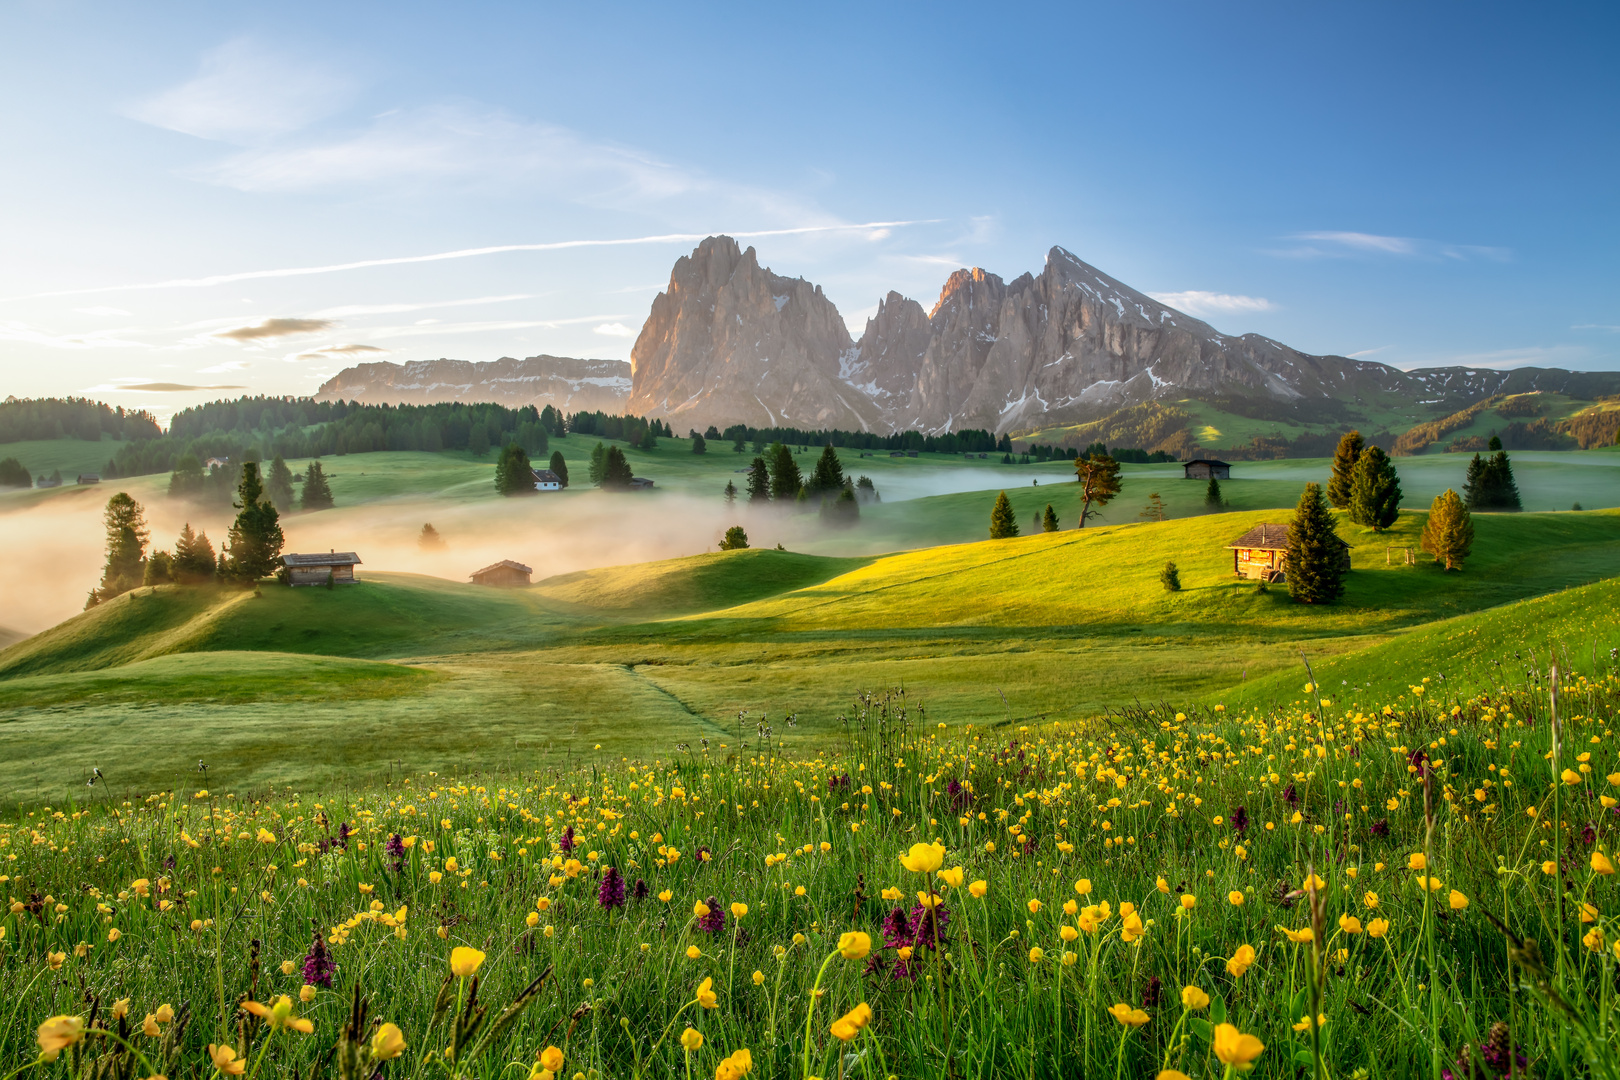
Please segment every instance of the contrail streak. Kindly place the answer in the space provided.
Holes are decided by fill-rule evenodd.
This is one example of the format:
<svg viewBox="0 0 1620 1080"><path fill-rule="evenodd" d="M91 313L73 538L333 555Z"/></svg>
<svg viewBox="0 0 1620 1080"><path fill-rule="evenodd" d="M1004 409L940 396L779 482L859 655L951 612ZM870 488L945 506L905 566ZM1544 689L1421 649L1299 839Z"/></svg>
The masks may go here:
<svg viewBox="0 0 1620 1080"><path fill-rule="evenodd" d="M577 248L619 246L701 241L715 233L677 233L619 239L562 241L545 243L490 246L423 255L374 259L322 266L253 271L186 279L55 291L0 298L0 302L56 297L170 288L202 288L249 280L314 275L384 266L433 262L502 253L563 250ZM806 234L820 232L869 230L933 223L929 220L874 222L858 224L802 227L729 233L732 237L749 238Z"/></svg>

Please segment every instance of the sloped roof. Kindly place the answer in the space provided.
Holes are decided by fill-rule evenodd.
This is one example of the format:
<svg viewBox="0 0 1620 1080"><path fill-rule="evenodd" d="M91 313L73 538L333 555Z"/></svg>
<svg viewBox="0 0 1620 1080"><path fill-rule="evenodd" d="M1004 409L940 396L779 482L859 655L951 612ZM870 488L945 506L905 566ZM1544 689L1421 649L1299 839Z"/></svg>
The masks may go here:
<svg viewBox="0 0 1620 1080"><path fill-rule="evenodd" d="M1204 464L1216 466L1230 467L1228 463L1218 459L1196 458L1183 462L1184 468L1197 464Z"/></svg>
<svg viewBox="0 0 1620 1080"><path fill-rule="evenodd" d="M533 469L532 472L536 482L547 483L560 483L560 477L553 471L549 469Z"/></svg>
<svg viewBox="0 0 1620 1080"><path fill-rule="evenodd" d="M282 556L283 564L290 567L331 566L350 566L363 564L361 558L354 552L339 552L332 551L328 553L289 553Z"/></svg>
<svg viewBox="0 0 1620 1080"><path fill-rule="evenodd" d="M1258 549L1285 550L1288 546L1288 534L1289 526L1285 524L1264 523L1254 527L1227 545L1227 549ZM1343 539L1334 534L1332 538L1342 546L1349 546Z"/></svg>
<svg viewBox="0 0 1620 1080"><path fill-rule="evenodd" d="M508 568L516 570L526 574L532 574L532 568L512 560L502 560L474 572L470 577L474 578L499 569Z"/></svg>

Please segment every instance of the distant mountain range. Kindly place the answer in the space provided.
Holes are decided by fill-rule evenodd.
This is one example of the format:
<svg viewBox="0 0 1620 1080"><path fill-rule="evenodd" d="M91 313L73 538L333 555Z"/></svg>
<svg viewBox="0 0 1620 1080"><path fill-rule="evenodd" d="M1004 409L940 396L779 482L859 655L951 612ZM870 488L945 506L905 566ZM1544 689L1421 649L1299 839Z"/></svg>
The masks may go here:
<svg viewBox="0 0 1620 1080"><path fill-rule="evenodd" d="M890 291L857 341L819 285L775 274L729 236L715 236L675 263L667 289L655 298L629 362L541 357L476 364L450 360L367 364L346 370L322 386L318 397L401 402L480 400L635 413L667 419L677 429L737 425L935 433L972 427L1012 433L1092 421L1129 406L1189 397L1309 411L1331 402L1334 412L1401 407L1439 415L1496 395L1542 390L1587 397L1620 392L1620 374L1538 369L1437 368L1408 372L1375 362L1307 354L1255 333L1231 337L1122 283L1056 246L1039 275L1024 274L1010 282L976 267L952 272L931 309Z"/></svg>

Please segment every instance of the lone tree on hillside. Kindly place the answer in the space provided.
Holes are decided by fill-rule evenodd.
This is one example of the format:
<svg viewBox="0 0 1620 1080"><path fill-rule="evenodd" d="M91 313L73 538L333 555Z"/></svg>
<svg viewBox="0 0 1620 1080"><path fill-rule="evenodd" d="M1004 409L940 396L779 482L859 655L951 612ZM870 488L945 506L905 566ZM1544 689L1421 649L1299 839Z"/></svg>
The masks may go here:
<svg viewBox="0 0 1620 1080"><path fill-rule="evenodd" d="M289 513L294 509L293 476L282 456L278 454L273 458L266 482L268 498L281 514Z"/></svg>
<svg viewBox="0 0 1620 1080"><path fill-rule="evenodd" d="M1077 458L1075 464L1078 480L1082 487L1082 507L1078 527L1083 529L1089 517L1096 516L1100 509L1120 493L1122 485L1119 477L1120 465L1115 459L1100 452L1092 452L1089 457ZM1096 512L1091 509L1093 503L1099 508Z"/></svg>
<svg viewBox="0 0 1620 1080"><path fill-rule="evenodd" d="M173 578L183 584L199 584L212 580L217 572L216 555L205 532L194 532L188 521L182 530L177 540L171 562L171 571Z"/></svg>
<svg viewBox="0 0 1620 1080"><path fill-rule="evenodd" d="M692 452L695 454L702 454L706 453L706 442L703 435L694 431L692 438Z"/></svg>
<svg viewBox="0 0 1620 1080"><path fill-rule="evenodd" d="M1153 491L1149 497L1147 504L1138 516L1141 520L1149 522L1161 522L1167 519L1163 500L1159 493Z"/></svg>
<svg viewBox="0 0 1620 1080"><path fill-rule="evenodd" d="M1055 532L1059 530L1059 525L1056 513L1052 505L1047 503L1042 520L1042 527L1044 532Z"/></svg>
<svg viewBox="0 0 1620 1080"><path fill-rule="evenodd" d="M734 504L738 495L738 491L733 481L729 479L723 492L724 500L729 507Z"/></svg>
<svg viewBox="0 0 1620 1080"><path fill-rule="evenodd" d="M839 497L846 483L840 460L830 442L824 449L816 464L809 482L805 485L812 496L818 496L823 499Z"/></svg>
<svg viewBox="0 0 1620 1080"><path fill-rule="evenodd" d="M85 605L87 609L139 586L144 581L145 549L149 534L144 518L143 507L126 493L120 492L109 499L103 516L107 539L106 561L100 583L90 594Z"/></svg>
<svg viewBox="0 0 1620 1080"><path fill-rule="evenodd" d="M1313 482L1306 485L1288 532L1286 575L1288 591L1295 602L1327 605L1342 596L1345 565L1344 548L1336 533L1335 522L1320 485Z"/></svg>
<svg viewBox="0 0 1620 1080"><path fill-rule="evenodd" d="M276 570L284 539L276 507L265 498L257 462L245 462L242 467L242 478L238 489L237 516L229 532L227 548L227 569L231 576L248 582L267 576Z"/></svg>
<svg viewBox="0 0 1620 1080"><path fill-rule="evenodd" d="M1502 446L1499 437L1493 436L1490 442L1491 457L1483 459L1476 453L1468 468L1463 497L1471 510L1522 510L1522 505L1509 458Z"/></svg>
<svg viewBox="0 0 1620 1080"><path fill-rule="evenodd" d="M536 490L532 467L526 451L514 442L502 449L496 468L494 480L496 491L506 497L535 494Z"/></svg>
<svg viewBox="0 0 1620 1080"><path fill-rule="evenodd" d="M431 523L424 523L418 537L418 548L424 551L438 551L443 550L448 546L442 536Z"/></svg>
<svg viewBox="0 0 1620 1080"><path fill-rule="evenodd" d="M33 480L27 469L13 456L0 461L0 487L15 488L32 488Z"/></svg>
<svg viewBox="0 0 1620 1080"><path fill-rule="evenodd" d="M719 545L720 550L738 550L750 548L746 532L741 526L733 526L728 529Z"/></svg>
<svg viewBox="0 0 1620 1080"><path fill-rule="evenodd" d="M589 482L594 486L600 486L605 476L607 449L605 443L599 441L593 449L591 454L588 475Z"/></svg>
<svg viewBox="0 0 1620 1080"><path fill-rule="evenodd" d="M1464 559L1470 554L1474 531L1470 512L1461 498L1450 488L1433 500L1428 518L1421 535L1421 547L1443 565L1446 571L1460 570Z"/></svg>
<svg viewBox="0 0 1620 1080"><path fill-rule="evenodd" d="M334 502L333 495L320 462L312 460L307 470L301 498L301 508L306 511L315 511L333 508Z"/></svg>
<svg viewBox="0 0 1620 1080"><path fill-rule="evenodd" d="M1354 523L1381 531L1396 522L1402 496L1396 471L1390 458L1378 446L1368 446L1357 460L1352 477L1349 516Z"/></svg>
<svg viewBox="0 0 1620 1080"><path fill-rule="evenodd" d="M1218 479L1211 474L1206 490L1204 502L1207 510L1217 511L1223 509L1226 505Z"/></svg>
<svg viewBox="0 0 1620 1080"><path fill-rule="evenodd" d="M1180 591L1181 585L1178 568L1173 561L1167 561L1161 571L1159 577L1160 582L1165 591L1170 592Z"/></svg>
<svg viewBox="0 0 1620 1080"><path fill-rule="evenodd" d="M551 453L548 467L559 479L560 488L566 489L569 485L567 464L560 450Z"/></svg>
<svg viewBox="0 0 1620 1080"><path fill-rule="evenodd" d="M820 516L823 523L836 528L848 528L857 524L860 514L859 505L852 482L847 481L836 498L824 498L821 504Z"/></svg>
<svg viewBox="0 0 1620 1080"><path fill-rule="evenodd" d="M1005 491L1001 491L995 503L991 514L989 534L991 539L1013 538L1019 536L1019 529L1013 509Z"/></svg>
<svg viewBox="0 0 1620 1080"><path fill-rule="evenodd" d="M632 470L622 450L616 446L609 449L606 455L601 487L605 489L618 490L626 490L630 487L633 476Z"/></svg>
<svg viewBox="0 0 1620 1080"><path fill-rule="evenodd" d="M755 456L747 472L746 488L749 503L767 502L771 498L769 469L763 457Z"/></svg>
<svg viewBox="0 0 1620 1080"><path fill-rule="evenodd" d="M1342 436L1335 451L1330 478L1327 489L1327 496L1334 509L1347 509L1350 503L1352 478L1355 466L1365 447L1364 441L1358 430L1352 430Z"/></svg>
<svg viewBox="0 0 1620 1080"><path fill-rule="evenodd" d="M802 474L790 449L778 441L765 451L770 473L770 495L773 500L787 502L796 499L804 483Z"/></svg>

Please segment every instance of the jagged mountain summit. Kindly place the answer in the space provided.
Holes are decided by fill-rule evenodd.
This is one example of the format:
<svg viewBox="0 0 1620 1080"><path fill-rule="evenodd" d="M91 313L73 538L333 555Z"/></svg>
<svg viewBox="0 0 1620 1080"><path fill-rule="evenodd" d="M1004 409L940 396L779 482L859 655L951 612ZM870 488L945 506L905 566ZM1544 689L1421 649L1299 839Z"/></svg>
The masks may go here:
<svg viewBox="0 0 1620 1080"><path fill-rule="evenodd" d="M1228 336L1117 281L1056 246L1039 276L1025 274L1010 282L976 267L951 274L932 310L891 291L856 343L821 288L761 268L754 250L723 236L710 238L676 264L667 290L657 297L632 353L631 411L668 418L681 426L738 424L936 432L976 426L1000 432L1081 419L1136 402L1197 392L1293 399L1314 395L1340 396L1351 387L1388 392L1407 376L1382 364L1304 354L1259 335Z"/></svg>
<svg viewBox="0 0 1620 1080"><path fill-rule="evenodd" d="M315 396L315 400L345 400L379 404L420 404L451 401L498 403L510 407L551 405L566 412L595 411L622 413L631 389L630 364L620 360L571 358L542 355L519 360L508 356L488 363L445 359L404 363L374 362L347 368L321 385Z"/></svg>

